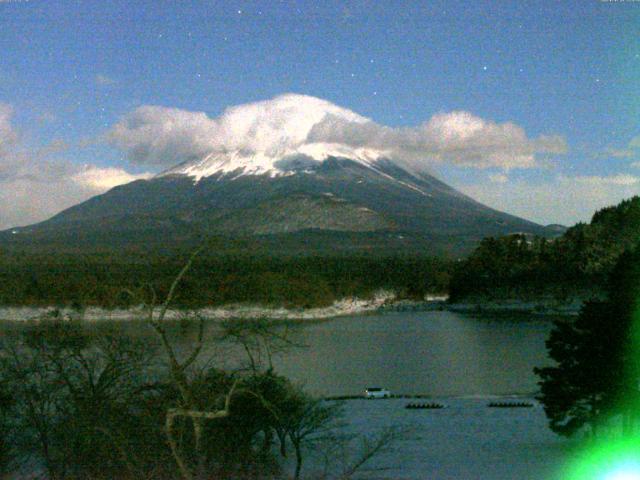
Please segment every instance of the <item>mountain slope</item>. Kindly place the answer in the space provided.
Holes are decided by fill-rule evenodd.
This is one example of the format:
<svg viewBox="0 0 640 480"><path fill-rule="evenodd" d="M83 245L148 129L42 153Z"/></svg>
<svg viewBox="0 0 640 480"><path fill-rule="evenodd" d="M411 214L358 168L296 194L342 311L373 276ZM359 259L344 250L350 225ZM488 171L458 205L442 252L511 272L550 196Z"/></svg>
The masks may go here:
<svg viewBox="0 0 640 480"><path fill-rule="evenodd" d="M202 236L219 237L219 249L250 249L271 253L382 251L395 253L459 254L469 250L483 237L519 232L546 236L554 232L531 222L488 208L425 173L431 161L475 162L486 167L507 156L526 163L532 161L531 142L511 125L489 123L462 111L436 116L417 128L387 128L351 111L315 97L287 94L264 101L228 108L216 119L205 114L155 106L142 106L121 119L108 134L108 141L125 152L132 162L170 167L152 179L122 185L64 211L39 224L0 233L0 242L6 246L78 250L104 249L191 248Z"/></svg>
<svg viewBox="0 0 640 480"><path fill-rule="evenodd" d="M314 245L310 249L397 249L420 250L426 253L458 252L466 250L483 237L518 232L545 235L545 228L531 222L493 210L471 199L429 175L410 173L388 160L380 159L370 165L357 160L330 157L321 162L300 159L287 165L287 170L246 174L242 169L222 171L197 179L184 173L168 172L150 180L140 180L118 187L64 211L45 222L3 233L3 242L43 244L56 242L88 248L95 244L127 246L160 239L166 243L183 242L202 234L232 237L253 237L256 243L266 242L273 249L273 236L287 236L294 243ZM340 241L332 242L330 233L352 232L351 240L336 236ZM288 242L281 239L277 243L284 245Z"/></svg>

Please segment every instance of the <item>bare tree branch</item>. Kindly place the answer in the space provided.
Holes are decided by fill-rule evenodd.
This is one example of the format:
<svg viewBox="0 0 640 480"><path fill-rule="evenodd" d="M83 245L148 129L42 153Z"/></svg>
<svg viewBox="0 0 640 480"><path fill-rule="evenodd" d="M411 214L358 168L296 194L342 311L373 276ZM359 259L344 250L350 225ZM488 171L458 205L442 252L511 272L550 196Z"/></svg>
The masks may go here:
<svg viewBox="0 0 640 480"><path fill-rule="evenodd" d="M163 304L158 317L157 322L162 322L175 294L176 289L179 284L185 275L191 267L197 256L205 249L206 243L204 243L194 251L190 256L187 262L183 267L172 283L172 284Z"/></svg>
<svg viewBox="0 0 640 480"><path fill-rule="evenodd" d="M183 362L183 368L188 368L197 358L201 352L203 347L204 327L204 319L200 316L198 316L198 334L196 346L189 357Z"/></svg>
<svg viewBox="0 0 640 480"><path fill-rule="evenodd" d="M341 480L349 479L367 463L368 463L375 457L390 448L394 442L398 440L404 433L399 429L391 427L384 430L377 436L372 439L364 438L362 441L362 449L358 458L349 465L342 473Z"/></svg>

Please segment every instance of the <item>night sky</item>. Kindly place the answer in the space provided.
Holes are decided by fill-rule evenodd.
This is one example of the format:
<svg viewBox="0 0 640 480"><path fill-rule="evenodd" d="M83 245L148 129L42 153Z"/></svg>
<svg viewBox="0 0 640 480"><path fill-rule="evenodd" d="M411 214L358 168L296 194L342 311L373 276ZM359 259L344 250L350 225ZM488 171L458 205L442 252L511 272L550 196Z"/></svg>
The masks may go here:
<svg viewBox="0 0 640 480"><path fill-rule="evenodd" d="M640 2L587 0L559 1L368 1L346 2L78 1L0 0L0 228L34 222L120 183L159 172L158 163L133 161L133 147L109 140L113 127L141 106L154 105L219 117L227 107L270 99L289 92L321 98L398 131L419 127L440 113L464 112L491 125L513 124L533 144L553 137L554 148L531 147L532 162L485 162L487 145L474 162L428 161L428 171L488 205L542 223L571 223L588 220L595 210L640 192Z"/></svg>

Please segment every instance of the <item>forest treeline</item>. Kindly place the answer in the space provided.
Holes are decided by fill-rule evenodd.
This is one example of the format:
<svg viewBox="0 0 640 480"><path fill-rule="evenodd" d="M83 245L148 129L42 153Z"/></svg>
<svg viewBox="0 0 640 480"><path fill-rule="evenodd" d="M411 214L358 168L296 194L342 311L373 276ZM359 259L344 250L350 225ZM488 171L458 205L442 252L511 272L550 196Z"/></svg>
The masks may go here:
<svg viewBox="0 0 640 480"><path fill-rule="evenodd" d="M466 299L537 298L549 296L562 300L572 296L589 296L601 293L613 268L623 252L632 250L640 239L640 197L636 196L617 205L599 210L593 216L590 224L580 223L570 228L561 236L555 239L548 239L523 235L514 235L498 238L485 238L465 261L459 263L453 271L449 292L453 301L461 301Z"/></svg>
<svg viewBox="0 0 640 480"><path fill-rule="evenodd" d="M499 299L509 298L530 299L552 297L560 301L573 297L589 297L601 293L609 275L620 255L636 246L640 237L640 197L635 197L596 212L589 224L580 223L570 228L560 237L552 239L520 234L484 239L466 259L458 261L425 255L369 255L365 254L275 255L249 253L217 254L215 245L205 250L186 278L175 304L183 309L237 303L254 303L270 306L301 307L305 308L326 306L339 299L355 296L365 298L382 289L391 290L400 298L421 299L427 294L449 292L452 301ZM41 253L0 250L0 305L64 306L81 305L85 306L124 307L139 303L152 289L159 295L166 294L174 276L189 255L188 251L157 252L107 251L91 253Z"/></svg>
<svg viewBox="0 0 640 480"><path fill-rule="evenodd" d="M336 300L353 296L370 297L379 289L393 290L401 298L422 299L426 293L440 293L447 290L452 266L452 261L423 256L321 256L283 257L230 255L218 256L203 253L183 281L181 290L174 303L182 309L236 303L257 303L270 306L301 307L317 307L330 305ZM0 252L0 305L39 305L124 307L139 303L152 289L160 296L166 294L176 273L183 265L188 252L159 255L138 256L109 254L41 255Z"/></svg>

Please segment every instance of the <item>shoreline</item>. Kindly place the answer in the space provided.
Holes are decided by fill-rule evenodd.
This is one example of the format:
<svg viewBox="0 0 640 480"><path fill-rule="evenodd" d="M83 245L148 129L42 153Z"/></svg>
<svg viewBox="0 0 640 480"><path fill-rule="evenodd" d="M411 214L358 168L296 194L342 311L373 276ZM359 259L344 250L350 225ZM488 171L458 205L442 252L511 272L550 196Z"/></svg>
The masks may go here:
<svg viewBox="0 0 640 480"><path fill-rule="evenodd" d="M380 292L370 299L348 298L337 301L328 307L306 308L295 308L273 307L245 304L239 304L193 309L168 309L165 320L178 320L187 316L198 315L208 320L249 319L267 318L273 320L319 320L352 315L362 315L379 311L386 304L392 303L395 299L395 295L390 292ZM110 309L99 307L88 307L81 310L51 306L47 307L9 306L0 307L0 321L11 322L21 322L41 319L47 316L53 317L57 311L59 318L70 319L82 319L88 321L123 321L144 320L148 312L141 304L135 307Z"/></svg>
<svg viewBox="0 0 640 480"><path fill-rule="evenodd" d="M584 300L575 298L568 302L561 303L547 300L528 301L516 300L513 299L498 301L468 302L448 303L446 309L452 312L473 315L502 314L545 316L571 316L578 315Z"/></svg>
<svg viewBox="0 0 640 480"><path fill-rule="evenodd" d="M430 296L421 301L398 299L392 292L380 292L370 299L349 298L340 300L327 307L299 308L272 307L247 304L238 304L196 309L171 309L167 311L166 320L178 320L187 316L198 315L208 320L247 319L267 318L271 320L300 321L324 320L339 317L364 315L378 313L447 311L469 315L530 315L539 316L578 315L582 302L580 298L570 302L562 303L546 301L522 301L516 300L449 303L446 295ZM145 319L146 312L143 306L115 309L108 309L100 307L88 307L83 310L56 307L0 306L0 322L21 322L37 320L47 316L53 316L59 311L59 318L70 319L83 319L87 321L131 321Z"/></svg>

